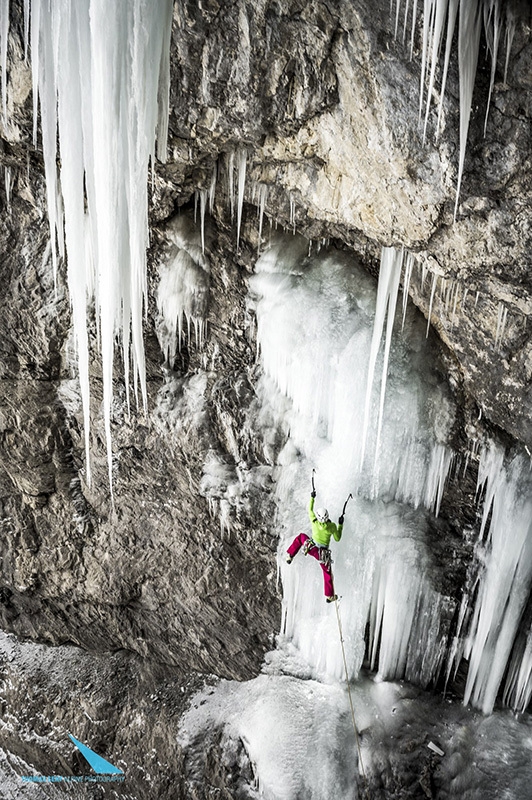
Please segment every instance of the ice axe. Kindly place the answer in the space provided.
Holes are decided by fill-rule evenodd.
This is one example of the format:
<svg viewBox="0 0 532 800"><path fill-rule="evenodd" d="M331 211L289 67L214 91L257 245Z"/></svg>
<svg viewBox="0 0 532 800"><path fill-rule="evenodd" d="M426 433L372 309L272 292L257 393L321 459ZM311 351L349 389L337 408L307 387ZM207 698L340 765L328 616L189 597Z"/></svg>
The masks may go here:
<svg viewBox="0 0 532 800"><path fill-rule="evenodd" d="M343 526L345 512L346 510L347 505L350 499L352 499L352 494L350 493L347 498L344 504L341 516L339 518L339 524Z"/></svg>
<svg viewBox="0 0 532 800"><path fill-rule="evenodd" d="M312 472L311 478L312 488L312 496L314 496L315 498L316 493L314 481L314 476L315 470L313 467Z"/></svg>
<svg viewBox="0 0 532 800"><path fill-rule="evenodd" d="M344 504L342 512L342 516L344 516L345 515L346 507L349 501L349 500L353 498L352 494L350 493L347 498Z"/></svg>

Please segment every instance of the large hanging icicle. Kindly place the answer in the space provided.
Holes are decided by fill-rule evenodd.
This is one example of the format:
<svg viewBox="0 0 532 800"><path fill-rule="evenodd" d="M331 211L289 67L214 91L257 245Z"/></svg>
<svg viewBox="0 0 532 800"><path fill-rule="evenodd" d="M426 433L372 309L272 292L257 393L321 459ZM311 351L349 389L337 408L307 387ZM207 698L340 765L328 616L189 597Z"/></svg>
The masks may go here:
<svg viewBox="0 0 532 800"><path fill-rule="evenodd" d="M477 67L482 18L479 0L469 0L460 3L459 20L458 54L460 78L460 139L459 162L454 217L457 214L461 184L463 173L472 102L473 91Z"/></svg>
<svg viewBox="0 0 532 800"><path fill-rule="evenodd" d="M38 96L40 104L51 240L54 269L66 238L69 283L84 412L87 457L89 445L89 398L87 330L87 306L94 298L101 337L105 430L107 443L109 480L112 487L111 420L114 344L115 334L121 332L127 395L129 404L129 360L133 361L135 388L139 382L144 405L146 401L142 320L146 289L146 249L148 244L147 179L149 161L154 161L156 131L158 157L164 161L166 149L169 81L169 45L172 15L172 0L139 0L109 4L103 0L33 0L31 7L31 42L35 113ZM59 132L60 180L57 175L57 134Z"/></svg>
<svg viewBox="0 0 532 800"><path fill-rule="evenodd" d="M456 217L463 174L474 86L479 52L481 30L484 26L488 49L491 54L491 73L484 128L485 133L494 84L498 53L502 30L505 25L506 51L506 61L504 77L506 83L508 60L516 25L515 14L508 3L503 23L501 0L424 0L422 18L419 117L421 122L424 107L423 142L427 134L432 96L435 86L435 79L444 37L446 41L436 128L436 133L440 132L447 78L457 17L459 18L458 35L459 86L460 96L460 140L457 185L454 216ZM417 22L415 1L411 24L411 58ZM397 37L398 24L402 0L395 0L395 37ZM409 5L406 1L405 12L405 33ZM394 9L393 1L390 5L391 14Z"/></svg>
<svg viewBox="0 0 532 800"><path fill-rule="evenodd" d="M361 453L361 466L363 465L370 421L370 409L376 363L381 343L384 322L387 316L386 340L381 383L381 397L379 407L378 431L376 440L375 457L376 462L382 427L382 422L390 346L403 258L403 252L392 248L382 248L375 321L373 331L366 386L366 397L364 409L364 420Z"/></svg>
<svg viewBox="0 0 532 800"><path fill-rule="evenodd" d="M486 133L487 125L492 93L495 81L495 76L500 35L501 30L500 7L498 0L489 0L484 7L484 27L489 50L491 51L491 63L490 84L484 126L484 136Z"/></svg>

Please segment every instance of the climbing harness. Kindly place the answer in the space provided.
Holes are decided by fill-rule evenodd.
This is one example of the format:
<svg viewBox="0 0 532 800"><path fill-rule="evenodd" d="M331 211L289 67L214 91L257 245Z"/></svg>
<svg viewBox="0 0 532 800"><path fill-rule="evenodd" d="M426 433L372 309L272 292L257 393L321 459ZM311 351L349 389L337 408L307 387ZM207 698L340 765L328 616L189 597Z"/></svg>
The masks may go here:
<svg viewBox="0 0 532 800"><path fill-rule="evenodd" d="M331 552L328 547L319 547L319 560L330 572L333 561Z"/></svg>
<svg viewBox="0 0 532 800"><path fill-rule="evenodd" d="M336 597L335 604L340 640L344 664L346 685L348 692L351 714L352 722L355 734L360 770L367 785L367 779L363 765L362 756L358 732L355 719L354 708L349 681L347 663L344 645L344 641L338 603L338 599Z"/></svg>
<svg viewBox="0 0 532 800"><path fill-rule="evenodd" d="M303 546L303 553L306 557L309 553L312 548L316 548L318 551L318 560L323 564L330 570L333 562L332 556L331 552L329 548L318 544L313 541L314 540L310 538L306 540Z"/></svg>

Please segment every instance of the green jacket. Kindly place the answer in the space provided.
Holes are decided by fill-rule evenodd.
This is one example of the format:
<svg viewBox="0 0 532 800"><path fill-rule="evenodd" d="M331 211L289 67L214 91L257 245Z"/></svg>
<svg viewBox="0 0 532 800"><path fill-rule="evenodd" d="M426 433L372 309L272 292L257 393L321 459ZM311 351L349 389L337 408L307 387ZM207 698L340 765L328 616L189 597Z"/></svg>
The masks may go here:
<svg viewBox="0 0 532 800"><path fill-rule="evenodd" d="M322 523L317 520L313 511L315 498L311 497L309 507L309 517L312 524L312 540L318 545L328 547L331 537L334 537L335 541L340 541L342 534L343 525L339 524L337 525L330 521Z"/></svg>

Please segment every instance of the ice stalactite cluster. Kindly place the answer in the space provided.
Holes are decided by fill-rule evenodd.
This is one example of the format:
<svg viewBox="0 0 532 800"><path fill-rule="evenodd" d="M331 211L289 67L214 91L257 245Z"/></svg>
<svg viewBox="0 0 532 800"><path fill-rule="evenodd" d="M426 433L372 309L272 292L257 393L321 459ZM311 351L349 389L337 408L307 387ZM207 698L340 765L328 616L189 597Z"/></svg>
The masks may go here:
<svg viewBox="0 0 532 800"><path fill-rule="evenodd" d="M158 311L157 332L161 348L168 366L172 369L176 355L181 348L185 331L187 335L187 341L191 343L191 333L194 329L196 346L201 347L205 336L207 307L209 294L209 264L204 252L205 234L203 213L200 234L187 216L177 216L166 226L165 233L168 243L164 257L159 266L159 283L157 291L157 305Z"/></svg>
<svg viewBox="0 0 532 800"><path fill-rule="evenodd" d="M423 140L426 138L437 71L443 50L443 64L436 129L436 135L441 129L443 105L454 34L458 18L458 60L460 83L460 141L455 209L457 214L462 179L482 28L484 28L487 47L491 57L491 70L484 129L486 129L501 39L505 40L506 50L504 76L506 82L509 57L516 26L516 20L511 1L503 4L500 0L424 0L422 11L421 57L421 73L419 111L420 122L423 119ZM403 15L402 37L405 42L410 22L410 54L412 58L416 27L418 22L418 0L392 0L390 8L395 20L395 37L399 35L401 19Z"/></svg>
<svg viewBox="0 0 532 800"><path fill-rule="evenodd" d="M101 0L82 0L73 4L64 0L32 0L30 32L34 107L34 139L37 135L37 103L40 111L53 265L66 253L69 286L84 414L87 472L90 480L89 443L89 352L87 331L91 305L94 301L100 346L103 377L104 413L110 481L112 486L111 413L115 335L121 334L128 408L130 360L132 364L136 399L139 387L145 405L145 379L142 318L146 292L146 249L148 244L147 179L149 161L154 162L156 136L158 158L164 161L166 149L169 83L169 48L172 18L172 0L135 0L131 2L107 4Z"/></svg>
<svg viewBox="0 0 532 800"><path fill-rule="evenodd" d="M462 655L469 661L469 667L464 700L470 701L487 712L491 711L502 684L505 699L513 708L521 711L525 709L532 695L530 653L519 649L518 629L529 595L532 578L532 479L529 463L521 457L514 457L506 467L502 449L493 445L481 453L479 475L479 488L485 495L480 536L482 541L486 539L482 547L483 569L479 576L468 632L455 661ZM503 684L509 663L510 669Z"/></svg>
<svg viewBox="0 0 532 800"><path fill-rule="evenodd" d="M458 279L444 276L430 270L426 261L410 253L405 258L403 285L403 313L405 312L408 293L413 276L420 277L418 284L419 290L428 297L428 308L426 333L428 337L433 316L437 318L440 327L451 331L471 318L471 310L481 309L485 320L490 322L493 333L493 349L497 353L504 349L505 338L508 328L519 323L521 313L514 308L510 309L504 302L500 301L495 310L489 302L489 296L486 303L480 291L473 289Z"/></svg>
<svg viewBox="0 0 532 800"><path fill-rule="evenodd" d="M327 505L333 519L340 513L345 498L352 491L342 542L333 546L335 589L341 597L341 612L351 675L356 675L364 659L366 625L369 632L369 661L381 678L405 677L425 687L451 671L465 658L469 663L465 700L485 710L492 710L509 664L514 664L506 680L505 697L517 708L532 691L530 646L519 639L518 628L532 580L531 486L520 459L508 465L496 446L480 449L479 502L483 515L478 552L482 570L475 561L462 604L442 591L441 575L428 539L430 514L437 515L455 458L449 441L456 414L446 385L438 375L430 342L426 341L424 323L408 309L396 310L400 279L407 280L413 265L411 257L391 248L383 250L378 290L350 258L330 251L308 257L305 241L284 236L259 258L251 285L256 298L260 354L266 375L262 387L263 404L287 435L286 445L273 459L278 470L279 526L282 533L281 555L296 532L310 529L307 514L311 470L315 466L319 503ZM283 629L318 675L343 676L335 617L323 600L320 572L312 560L300 556L289 566L281 566L284 590ZM458 629L450 624L453 615L460 619ZM520 653L526 666L516 663Z"/></svg>
<svg viewBox="0 0 532 800"><path fill-rule="evenodd" d="M450 452L446 444L455 415L446 388L437 377L422 348L423 332L410 313L406 315L404 341L391 341L402 254L386 249L383 254L383 272L387 277L375 303L374 282L348 258L327 251L307 258L307 243L297 238L280 240L259 259L251 287L257 295L258 340L265 372L264 401L290 436L284 449L277 455L283 548L305 522L312 466L316 468L319 502L327 505L334 519L350 491L355 496L348 510L341 557L335 565L336 590L342 597L342 614L351 674L356 675L364 657L364 632L367 622L373 619L375 648L390 654L378 666L383 677L391 677L399 670L427 681L441 663L441 640L445 635L430 616L417 613L422 608L437 609L441 602L437 591L429 592L430 560L424 537L429 510L437 507L450 463ZM310 578L314 566L301 559L283 570L284 598L284 629L316 670L340 678L343 670L335 622L324 603L318 574ZM383 349L378 347L388 311L388 338ZM411 626L396 624L411 617Z"/></svg>

